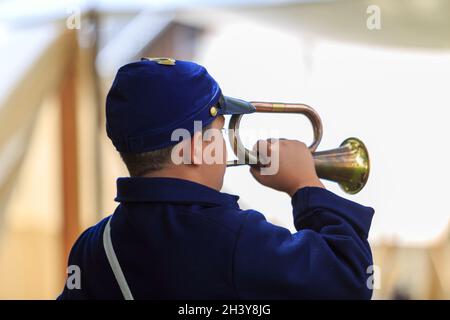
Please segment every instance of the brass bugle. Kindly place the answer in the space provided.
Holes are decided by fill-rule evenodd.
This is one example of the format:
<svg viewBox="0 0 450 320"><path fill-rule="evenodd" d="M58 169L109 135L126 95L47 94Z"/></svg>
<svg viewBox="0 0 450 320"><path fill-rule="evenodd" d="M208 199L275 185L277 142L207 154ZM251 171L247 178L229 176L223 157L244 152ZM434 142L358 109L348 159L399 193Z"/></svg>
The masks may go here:
<svg viewBox="0 0 450 320"><path fill-rule="evenodd" d="M255 107L255 112L274 113L291 113L302 114L308 118L312 125L314 136L313 141L309 147L313 157L317 174L322 179L337 182L342 190L349 194L355 194L362 190L367 182L369 176L370 168L369 154L367 149L362 141L354 137L344 140L339 147L331 150L315 152L321 140L323 132L322 122L317 112L311 107L305 104L289 103L251 102L249 103ZM226 162L228 166L235 166L248 164L253 165L261 165L256 153L246 148L243 144L240 138L239 133L240 122L244 114L233 114L229 123L229 139L234 153L239 159Z"/></svg>

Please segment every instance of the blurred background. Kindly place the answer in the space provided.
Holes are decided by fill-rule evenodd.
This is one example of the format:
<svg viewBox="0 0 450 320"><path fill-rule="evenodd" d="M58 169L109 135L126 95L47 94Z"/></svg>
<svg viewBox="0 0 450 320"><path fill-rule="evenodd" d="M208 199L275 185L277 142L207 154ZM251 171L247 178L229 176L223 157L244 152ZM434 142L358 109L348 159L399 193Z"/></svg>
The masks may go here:
<svg viewBox="0 0 450 320"><path fill-rule="evenodd" d="M218 82L226 95L249 100L299 102L313 106L323 118L324 134L319 150L335 148L348 136L357 136L367 144L371 158L371 175L365 190L354 196L345 195L336 184L326 182L327 188L346 198L376 208L370 236L376 267L374 299L450 299L450 209L448 204L450 173L449 119L450 111L450 1L444 0L297 0L154 0L64 1L0 0L0 299L54 299L63 289L68 251L80 232L114 211L115 179L128 173L105 133L104 105L107 92L118 67L144 56L194 60L204 65ZM293 230L290 198L258 185L248 173L248 166L227 169L224 191L240 195L240 207L258 209L272 222ZM279 116L255 115L243 119L243 126L273 135L311 142L311 125L301 116Z"/></svg>

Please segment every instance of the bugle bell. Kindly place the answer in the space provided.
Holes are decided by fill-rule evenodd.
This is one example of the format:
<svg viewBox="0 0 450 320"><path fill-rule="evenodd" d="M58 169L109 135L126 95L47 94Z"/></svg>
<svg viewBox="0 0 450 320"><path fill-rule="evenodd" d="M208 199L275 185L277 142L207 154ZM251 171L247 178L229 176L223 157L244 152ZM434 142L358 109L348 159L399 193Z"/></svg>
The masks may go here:
<svg viewBox="0 0 450 320"><path fill-rule="evenodd" d="M323 132L322 123L318 114L314 109L305 104L287 103L253 102L249 102L253 109L251 113L255 112L274 113L293 113L302 114L308 118L311 123L313 128L314 138L309 148L313 155L316 171L320 178L332 181L337 182L343 191L350 194L355 194L362 190L368 180L370 168L370 164L368 152L363 142L356 138L349 138L343 141L339 147L331 150L315 152L321 140ZM226 166L234 166L246 164L258 165L260 162L256 153L244 147L239 135L240 122L244 114L232 114L229 124L229 138L233 151L238 158L237 160L228 161Z"/></svg>

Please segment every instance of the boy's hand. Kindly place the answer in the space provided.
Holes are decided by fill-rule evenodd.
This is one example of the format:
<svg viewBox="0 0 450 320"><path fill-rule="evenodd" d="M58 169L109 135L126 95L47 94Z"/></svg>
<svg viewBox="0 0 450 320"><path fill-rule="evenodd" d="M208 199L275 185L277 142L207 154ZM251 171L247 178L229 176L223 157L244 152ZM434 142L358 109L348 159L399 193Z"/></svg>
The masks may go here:
<svg viewBox="0 0 450 320"><path fill-rule="evenodd" d="M259 140L255 145L253 151L262 150L268 150L265 152L272 161L279 161L278 166L278 172L272 175L265 175L261 174L260 169L255 165L250 168L250 172L257 181L266 186L276 190L288 193L292 197L297 190L306 186L325 188L319 179L316 172L313 158L311 153L305 144L297 140L277 139L268 139L266 140ZM279 157L272 157L272 152L279 152ZM272 162L265 166L273 166ZM278 141L278 148L276 143Z"/></svg>

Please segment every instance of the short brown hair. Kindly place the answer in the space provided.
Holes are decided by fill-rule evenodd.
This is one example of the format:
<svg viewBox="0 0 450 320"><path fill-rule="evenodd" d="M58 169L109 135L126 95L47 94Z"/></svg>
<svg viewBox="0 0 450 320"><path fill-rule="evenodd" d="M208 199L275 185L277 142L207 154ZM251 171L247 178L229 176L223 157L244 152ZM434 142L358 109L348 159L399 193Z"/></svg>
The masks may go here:
<svg viewBox="0 0 450 320"><path fill-rule="evenodd" d="M129 172L131 177L136 177L141 176L149 172L156 171L163 169L170 160L171 153L174 146L172 144L171 146L156 150L142 153L128 153L120 152L120 155L126 166Z"/></svg>
<svg viewBox="0 0 450 320"><path fill-rule="evenodd" d="M129 172L131 177L139 177L151 172L157 171L162 169L166 167L170 160L172 151L176 144L164 148L146 152L142 153L128 153L120 152L120 155L127 168ZM202 134L204 134L206 130L210 128L212 124L210 124L202 128Z"/></svg>

